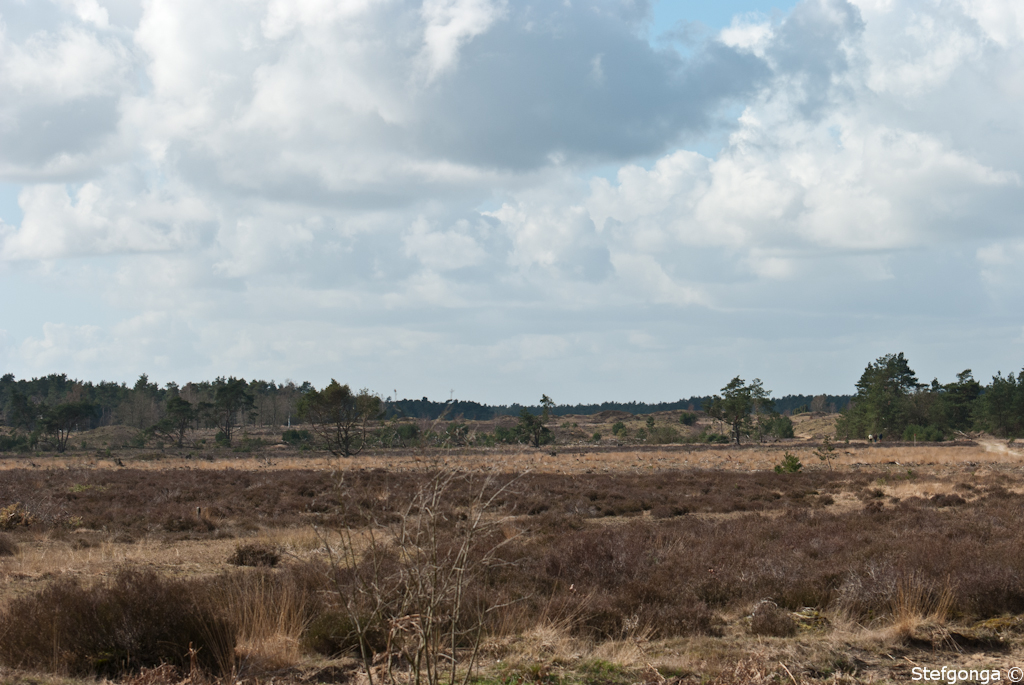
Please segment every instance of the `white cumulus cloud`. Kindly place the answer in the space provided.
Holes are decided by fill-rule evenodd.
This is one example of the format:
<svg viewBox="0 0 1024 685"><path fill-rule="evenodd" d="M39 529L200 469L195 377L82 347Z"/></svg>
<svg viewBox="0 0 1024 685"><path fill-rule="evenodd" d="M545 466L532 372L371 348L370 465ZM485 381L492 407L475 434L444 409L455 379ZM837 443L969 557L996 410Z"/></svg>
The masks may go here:
<svg viewBox="0 0 1024 685"><path fill-rule="evenodd" d="M609 0L538 4L517 0L146 0L56 0L42 4L0 3L0 179L16 195L23 219L0 225L0 288L40 299L5 320L4 363L21 373L117 368L97 350L123 350L124 361L192 373L331 378L349 371L376 387L466 383L468 396L498 401L531 399L537 378L605 397L652 398L712 390L737 372L769 379L763 360L785 368L794 392L847 390L831 355L801 355L793 336L856 355L855 371L880 353L919 346L970 323L974 330L1019 331L1014 297L1022 215L1024 14L1009 0L804 0L782 15L743 14L698 45L653 45L644 38L647 5ZM983 368L1017 343L995 332L980 339L963 337L950 366ZM672 353L674 344L699 346L738 368L685 368ZM89 304L76 319L54 306L65 292ZM902 325L907 310L929 317L928 329ZM145 342L129 355L131 337Z"/></svg>

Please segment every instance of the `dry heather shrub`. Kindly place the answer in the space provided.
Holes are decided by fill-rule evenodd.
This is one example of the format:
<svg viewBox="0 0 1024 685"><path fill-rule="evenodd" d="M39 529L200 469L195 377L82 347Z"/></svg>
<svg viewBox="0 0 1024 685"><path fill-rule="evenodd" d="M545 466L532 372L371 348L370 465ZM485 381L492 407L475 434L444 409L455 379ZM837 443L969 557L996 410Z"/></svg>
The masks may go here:
<svg viewBox="0 0 1024 685"><path fill-rule="evenodd" d="M755 608L751 616L750 630L751 634L756 635L778 637L793 637L797 632L797 624L790 614L771 601L762 601Z"/></svg>
<svg viewBox="0 0 1024 685"><path fill-rule="evenodd" d="M769 596L790 612L807 607L838 612L859 623L888 622L903 578L914 577L932 598L940 596L952 578L950 611L971 621L1024 611L1024 584L1017 569L1024 532L1019 528L1020 508L1013 502L969 503L959 507L935 508L922 501L905 501L875 513L856 511L838 512L796 504L779 517L748 515L719 520L688 516L610 526L588 525L578 530L528 535L507 548L506 562L488 573L486 588L496 602L513 601L520 610L538 614L553 609L578 616L571 627L574 635L600 639L621 639L635 615L639 626L659 637L716 633L719 622L715 612L735 610Z"/></svg>
<svg viewBox="0 0 1024 685"><path fill-rule="evenodd" d="M280 551L276 546L264 543L257 542L238 546L233 554L228 558L227 562L237 566L264 567L275 567L281 559Z"/></svg>
<svg viewBox="0 0 1024 685"><path fill-rule="evenodd" d="M8 535L0 532L0 557L7 556L13 556L17 554L18 550L18 546L14 540Z"/></svg>
<svg viewBox="0 0 1024 685"><path fill-rule="evenodd" d="M258 473L234 470L153 471L126 469L113 471L70 468L43 474L31 469L10 469L0 485L0 502L25 502L43 526L54 527L69 519L81 520L80 526L96 529L150 531L158 524L171 533L208 534L216 528L214 522L191 514L197 504L217 519L257 520L272 519L279 526L363 526L369 512L378 523L397 523L423 483L424 474L374 470L346 474L342 488L314 470L291 469ZM653 509L659 517L686 513L774 510L793 506L795 490L820 490L835 484L846 490L868 486L870 478L856 474L808 473L795 482L783 482L773 474L745 473L709 473L680 471L651 474L574 474L533 473L521 477L493 502L494 513L541 516L548 512L590 518L619 515L634 516ZM467 507L485 485L486 476L473 473L449 488L447 507L453 510ZM497 475L487 487L493 493L515 478Z"/></svg>
<svg viewBox="0 0 1024 685"><path fill-rule="evenodd" d="M930 498L929 503L933 506L937 507L962 506L967 502L962 497L956 494L936 494Z"/></svg>
<svg viewBox="0 0 1024 685"><path fill-rule="evenodd" d="M85 588L75 578L61 577L36 594L15 599L0 616L0 662L10 667L112 677L167 663L183 669L190 666L190 646L195 649L199 667L213 673L228 673L232 671L236 636L235 626L193 597L204 595L202 584L161 579L155 572L124 569L108 584Z"/></svg>
<svg viewBox="0 0 1024 685"><path fill-rule="evenodd" d="M169 532L211 532L217 529L217 525L208 519L196 516L186 515L168 516L162 523L163 529Z"/></svg>

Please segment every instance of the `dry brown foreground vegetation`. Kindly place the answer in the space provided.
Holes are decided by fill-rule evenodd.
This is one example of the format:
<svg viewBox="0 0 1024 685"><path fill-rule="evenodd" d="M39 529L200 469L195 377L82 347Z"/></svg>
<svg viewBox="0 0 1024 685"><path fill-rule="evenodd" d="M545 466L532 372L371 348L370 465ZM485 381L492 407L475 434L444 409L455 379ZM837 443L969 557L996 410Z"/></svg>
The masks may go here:
<svg viewBox="0 0 1024 685"><path fill-rule="evenodd" d="M415 639L437 626L455 630L454 649L440 635L435 666L443 677L453 665L459 683L473 662L472 683L843 683L911 681L914 666L1001 670L1024 663L1024 473L1020 450L987 437L953 444L909 445L839 444L833 471L812 454L829 423L811 416L801 439L761 446L559 444L555 447L384 451L344 461L282 445L271 433L252 433L249 450L81 449L59 457L35 454L0 457L0 682L75 683L106 679L143 685L182 682L351 682L412 681ZM447 585L423 575L444 565L436 560L457 559L465 575ZM771 470L787 451L802 459L804 472L778 475ZM434 588L433 605L409 588ZM359 632L369 653L359 654ZM100 433L86 443L103 445Z"/></svg>

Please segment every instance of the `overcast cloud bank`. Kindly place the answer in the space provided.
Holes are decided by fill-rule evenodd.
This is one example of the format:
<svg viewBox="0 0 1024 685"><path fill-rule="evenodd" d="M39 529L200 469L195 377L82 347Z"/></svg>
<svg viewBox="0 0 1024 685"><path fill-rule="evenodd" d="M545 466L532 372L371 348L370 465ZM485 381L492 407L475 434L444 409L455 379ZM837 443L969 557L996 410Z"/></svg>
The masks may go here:
<svg viewBox="0 0 1024 685"><path fill-rule="evenodd" d="M866 363L885 352L905 351L920 376L944 378L970 365L978 377L1024 365L1022 190L1024 8L1009 0L806 0L776 19L750 14L703 38L648 40L649 7L643 2L599 1L560 5L494 0L268 0L234 3L199 0L64 0L34 3L0 0L0 180L17 187L20 218L0 212L0 289L5 292L0 338L2 368L23 376L59 371L93 379L133 380L143 370L159 381L228 375L343 381L402 396L457 396L487 402L531 402L544 391L561 403L618 399L662 400L715 391L736 374L760 377L777 392L848 392Z"/></svg>

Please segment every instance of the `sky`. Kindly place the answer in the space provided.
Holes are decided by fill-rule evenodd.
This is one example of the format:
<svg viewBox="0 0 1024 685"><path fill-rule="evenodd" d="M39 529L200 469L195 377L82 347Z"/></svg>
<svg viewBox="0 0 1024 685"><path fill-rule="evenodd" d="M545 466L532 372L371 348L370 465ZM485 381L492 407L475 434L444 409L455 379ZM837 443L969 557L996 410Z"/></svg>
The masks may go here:
<svg viewBox="0 0 1024 685"><path fill-rule="evenodd" d="M799 2L590 0L0 0L0 370L24 378L58 372L86 380L181 382L225 376L327 383L331 378L389 396L533 404L544 392L557 402L664 401L716 392L735 376L761 379L774 394L849 393L869 361L903 351L921 380L949 382L966 367L980 380L1024 367L1024 134L1024 5L1014 0L803 0Z"/></svg>

